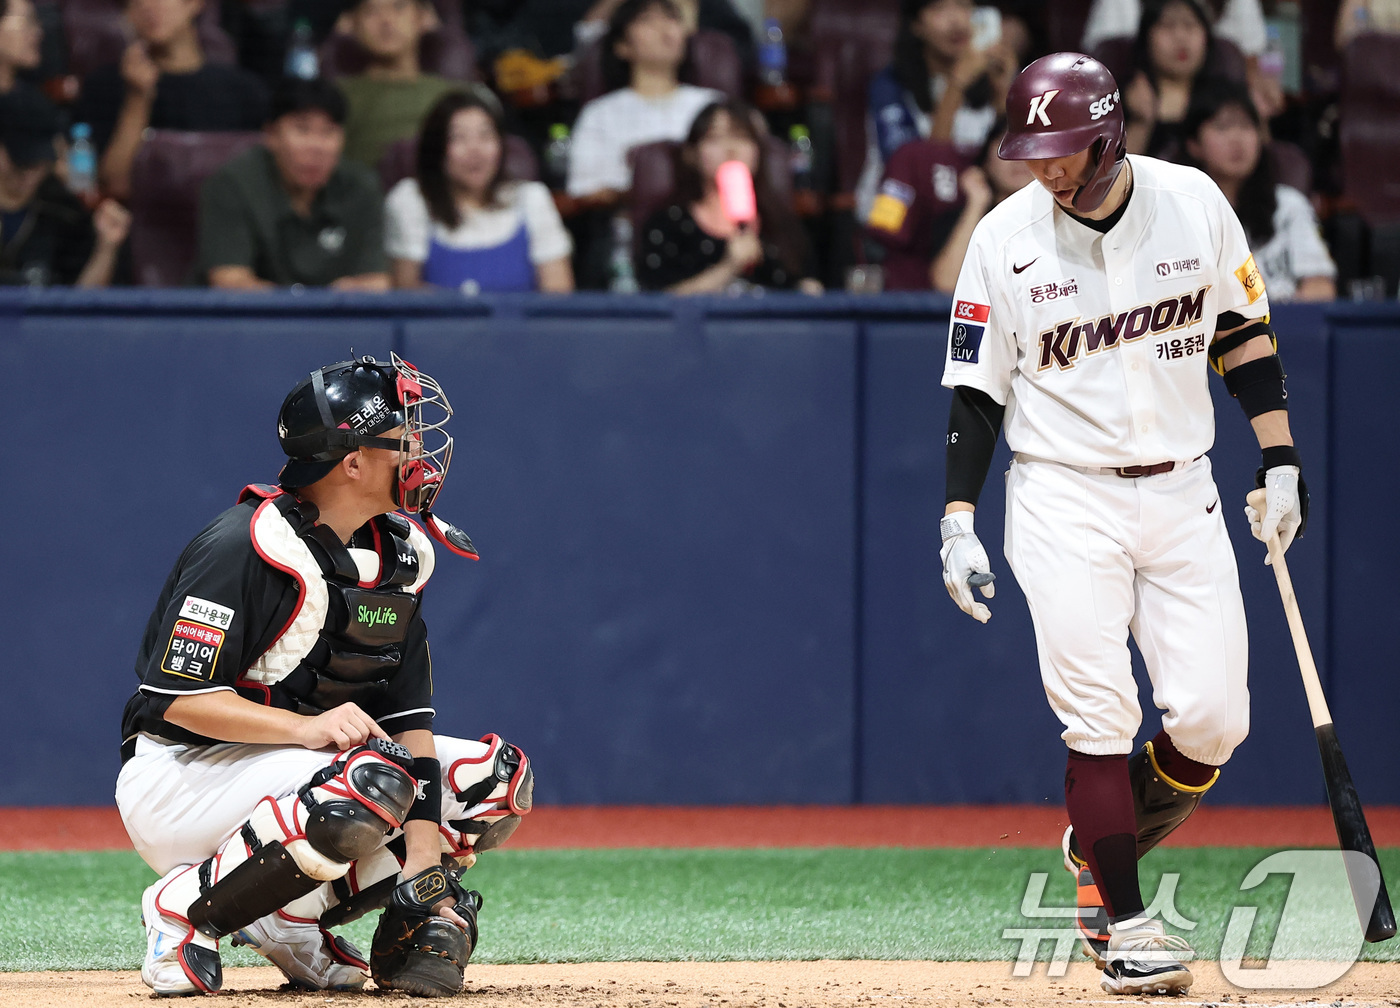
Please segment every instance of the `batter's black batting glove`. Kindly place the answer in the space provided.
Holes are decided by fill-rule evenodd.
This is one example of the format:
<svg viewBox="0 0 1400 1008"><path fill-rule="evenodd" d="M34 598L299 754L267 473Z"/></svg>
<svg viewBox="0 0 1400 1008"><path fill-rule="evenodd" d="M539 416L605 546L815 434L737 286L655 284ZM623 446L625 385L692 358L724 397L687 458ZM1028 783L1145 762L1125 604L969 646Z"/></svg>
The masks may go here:
<svg viewBox="0 0 1400 1008"><path fill-rule="evenodd" d="M395 886L374 934L371 956L371 974L379 988L423 996L449 996L460 992L464 983L464 971L478 939L477 916L484 899L479 892L463 889L455 873L435 865ZM446 898L452 898L455 911L469 924L466 931L452 921L431 911Z"/></svg>

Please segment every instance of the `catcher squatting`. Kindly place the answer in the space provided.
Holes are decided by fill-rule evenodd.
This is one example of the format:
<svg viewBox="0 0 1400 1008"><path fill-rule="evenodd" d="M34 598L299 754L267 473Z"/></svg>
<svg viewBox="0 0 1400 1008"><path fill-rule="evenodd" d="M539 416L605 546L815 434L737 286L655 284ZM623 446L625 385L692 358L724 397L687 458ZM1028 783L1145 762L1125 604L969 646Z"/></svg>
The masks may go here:
<svg viewBox="0 0 1400 1008"><path fill-rule="evenodd" d="M948 432L946 510L941 525L945 585L960 608L985 624L994 587L988 558L974 531L974 510L1002 427L1014 457L1006 479L1005 554L1032 612L1044 688L1068 745L1064 863L1078 883L1078 924L1084 949L1102 969L1101 987L1113 994L1180 993L1190 988L1189 945L1144 911L1136 862L1186 819L1248 731L1246 622L1234 559L1208 457L1215 433L1207 361L1219 372L1253 426L1264 456L1255 481L1267 493L1262 513L1246 505L1254 536L1266 542L1276 533L1284 550L1306 525L1308 499L1288 422L1286 390L1263 283L1233 209L1211 179L1195 169L1125 153L1120 89L1102 63L1077 53L1056 53L1033 62L1010 85L1001 158L1026 162L1037 180L995 208L977 224L957 283L943 383L955 391ZM1163 719L1163 730L1134 754L1141 717L1127 643L1130 632L1139 644Z"/></svg>
<svg viewBox="0 0 1400 1008"><path fill-rule="evenodd" d="M431 664L420 602L435 563L434 540L451 552L476 559L469 537L430 512L450 462L449 405L438 383L395 356L385 365L366 357L321 368L291 390L279 414L279 438L289 459L276 486L251 486L187 546L165 584L144 635L136 668L142 684L126 706L116 801L135 848L160 877L141 897L148 946L140 976L159 995L197 994L221 988L220 938L255 948L300 989L359 989L371 972L380 987L426 996L456 994L476 940L481 894L463 889L458 875L479 853L505 843L531 806L534 776L525 754L493 733L478 742L434 734ZM382 908L369 957L327 929ZM418 515L422 526L395 512Z"/></svg>

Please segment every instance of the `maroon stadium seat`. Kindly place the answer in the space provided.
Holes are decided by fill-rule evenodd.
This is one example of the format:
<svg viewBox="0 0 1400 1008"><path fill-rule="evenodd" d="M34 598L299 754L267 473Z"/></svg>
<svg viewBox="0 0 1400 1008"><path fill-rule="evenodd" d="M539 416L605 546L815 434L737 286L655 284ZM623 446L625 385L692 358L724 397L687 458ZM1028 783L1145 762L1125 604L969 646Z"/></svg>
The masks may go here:
<svg viewBox="0 0 1400 1008"><path fill-rule="evenodd" d="M719 90L729 97L744 97L742 62L732 39L724 33L708 29L699 29L690 41L690 58L681 79L685 83ZM589 44L578 53L572 73L572 86L581 102L591 101L606 92L603 72L602 39Z"/></svg>
<svg viewBox="0 0 1400 1008"><path fill-rule="evenodd" d="M460 28L445 25L424 35L420 41L419 55L421 71L455 80L480 81L475 48L469 37ZM321 71L324 76L331 78L361 74L368 64L368 54L353 36L342 32L333 32L322 45L319 51Z"/></svg>
<svg viewBox="0 0 1400 1008"><path fill-rule="evenodd" d="M198 132L151 130L139 149L132 167L130 208L133 214L130 241L136 282L143 286L182 286L191 279L192 264L197 260L198 209L200 189L205 180L226 162L261 139L260 132Z"/></svg>
<svg viewBox="0 0 1400 1008"><path fill-rule="evenodd" d="M869 83L875 74L890 64L899 27L899 5L897 0L818 0L813 5L809 24L814 66L814 97L829 100L832 112L835 182L837 193L850 196L860 176L867 152L866 126Z"/></svg>
<svg viewBox="0 0 1400 1008"><path fill-rule="evenodd" d="M1373 228L1400 226L1400 174L1395 170L1400 161L1400 72L1400 36L1367 33L1352 40L1343 55L1343 83L1340 106L1340 131L1344 189L1365 221Z"/></svg>
<svg viewBox="0 0 1400 1008"><path fill-rule="evenodd" d="M377 166L382 187L386 193L399 181L415 173L416 152L418 140L416 136L396 141L390 145ZM539 181L539 161L528 143L523 137L507 134L505 138L505 168L508 176L518 180Z"/></svg>
<svg viewBox="0 0 1400 1008"><path fill-rule="evenodd" d="M1268 149L1273 155L1278 182L1292 187L1307 195L1312 191L1312 167L1305 153L1296 145L1286 141L1273 140L1268 145Z"/></svg>
<svg viewBox="0 0 1400 1008"><path fill-rule="evenodd" d="M119 62L123 52L131 39L131 31L125 19L123 0L62 0L62 13L64 32L68 41L68 72L81 77L104 66ZM210 62L231 64L237 62L235 44L219 25L219 3L215 0L207 0L198 20L199 35L206 57Z"/></svg>

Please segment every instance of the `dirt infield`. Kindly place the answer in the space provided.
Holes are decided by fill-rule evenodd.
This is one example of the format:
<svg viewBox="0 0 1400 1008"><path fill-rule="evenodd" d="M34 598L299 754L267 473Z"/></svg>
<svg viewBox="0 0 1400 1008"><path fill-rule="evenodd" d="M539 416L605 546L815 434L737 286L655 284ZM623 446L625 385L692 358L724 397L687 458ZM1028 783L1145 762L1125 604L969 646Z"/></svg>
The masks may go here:
<svg viewBox="0 0 1400 1008"><path fill-rule="evenodd" d="M471 967L462 999L479 1008L831 1008L863 1008L884 1004L924 1008L956 1006L1032 1008L1141 1003L1146 999L1111 997L1098 989L1097 974L1087 962L1074 963L1063 978L1046 978L1042 964L1031 978L1015 979L1006 963L822 962L754 963L632 963ZM1174 1005L1339 1006L1400 1006L1400 964L1360 963L1337 983L1312 991L1250 991L1230 986L1213 963L1194 964L1197 981L1189 995L1169 1002ZM0 974L0 1008L116 1008L147 1000L151 995L134 972L67 972L42 974ZM281 975L271 968L228 970L225 990L200 1002L226 1008L245 1005L263 1008L323 1008L327 1003L349 1008L366 995L343 993L309 994L278 990ZM370 995L381 1008L419 1008L428 1002L396 995Z"/></svg>
<svg viewBox="0 0 1400 1008"><path fill-rule="evenodd" d="M996 806L870 806L704 807L639 807L537 806L511 841L512 848L732 847L1058 847L1067 821L1063 807L1018 805ZM1167 840L1169 846L1258 846L1278 848L1336 847L1336 832L1328 807L1204 807ZM80 850L129 849L129 840L114 808L0 808L0 819L7 827L0 835L0 850ZM1376 846L1400 846L1400 806L1368 807L1367 816Z"/></svg>

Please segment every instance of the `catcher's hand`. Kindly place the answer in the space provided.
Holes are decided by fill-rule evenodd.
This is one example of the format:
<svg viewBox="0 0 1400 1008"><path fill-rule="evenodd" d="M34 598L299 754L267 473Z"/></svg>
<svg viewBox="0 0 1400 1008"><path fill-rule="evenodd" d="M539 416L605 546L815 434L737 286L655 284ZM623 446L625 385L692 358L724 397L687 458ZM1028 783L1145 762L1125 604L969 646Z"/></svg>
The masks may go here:
<svg viewBox="0 0 1400 1008"><path fill-rule="evenodd" d="M374 934L371 956L371 973L378 987L423 996L448 996L458 993L464 985L464 972L477 940L477 914L483 901L479 892L463 889L454 872L435 865L400 883L393 891ZM454 899L454 910L469 926L465 931L448 918L433 914L432 908L446 898Z"/></svg>

